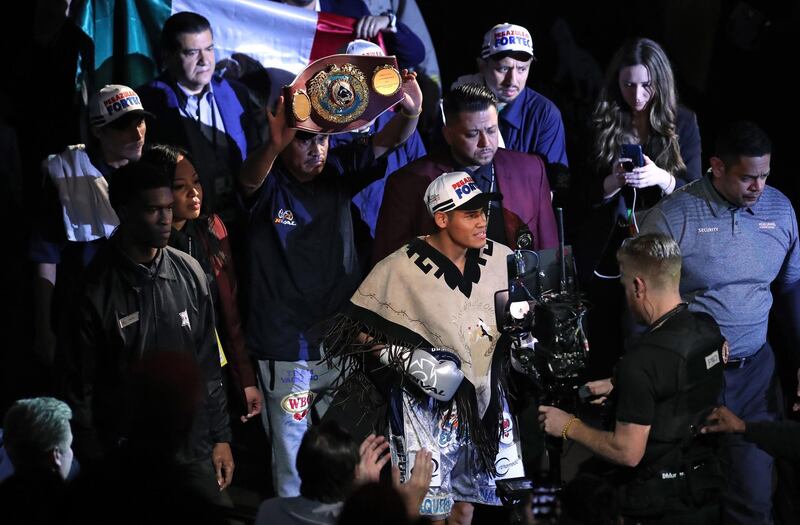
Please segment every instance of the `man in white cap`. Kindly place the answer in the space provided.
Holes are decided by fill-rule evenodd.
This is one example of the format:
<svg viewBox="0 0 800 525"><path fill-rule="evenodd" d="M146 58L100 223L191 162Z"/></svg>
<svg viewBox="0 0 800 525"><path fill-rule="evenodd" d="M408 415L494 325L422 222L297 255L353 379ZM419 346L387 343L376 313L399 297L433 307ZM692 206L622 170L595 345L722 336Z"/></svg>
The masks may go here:
<svg viewBox="0 0 800 525"><path fill-rule="evenodd" d="M70 146L62 153L51 155L43 162L44 188L41 206L34 220L29 248L29 258L37 267L34 289L35 319L36 325L34 347L35 358L47 366L52 365L57 338L61 344L67 338L64 332L68 302L73 300L77 290L77 279L94 256L100 244L108 238L119 223L118 219L108 200L108 179L117 169L131 161L138 160L141 155L147 127L145 117L153 117L143 107L138 94L129 87L121 85L107 85L92 97L89 103L90 130L93 138L89 143Z"/></svg>
<svg viewBox="0 0 800 525"><path fill-rule="evenodd" d="M432 450L435 467L430 487L419 512L435 521L449 518L449 522L470 523L473 504L500 505L495 493L495 477L519 477L524 475L518 441L507 406L504 367L510 344L508 336L501 336L495 323L494 292L508 287L507 259L510 249L487 238L487 211L490 201L502 198L498 193L483 193L467 172L452 172L443 174L429 184L423 200L438 229L433 234L415 238L378 263L353 296L328 340L327 353L342 369L355 371L343 387L344 393L363 384L373 384L386 398L389 406L386 416L377 415L377 428L386 427L394 461L404 482L409 479L417 452L423 449ZM359 400L361 416L370 409ZM362 373L372 378L364 383Z"/></svg>
<svg viewBox="0 0 800 525"><path fill-rule="evenodd" d="M526 153L534 153L543 157L548 164L568 165L563 121L560 112L553 102L534 90L526 86L532 63L535 59L532 38L529 31L524 27L508 23L494 25L484 36L480 54L477 60L479 74L461 76L453 86L469 82L484 83L498 99L499 125L502 140L500 147Z"/></svg>

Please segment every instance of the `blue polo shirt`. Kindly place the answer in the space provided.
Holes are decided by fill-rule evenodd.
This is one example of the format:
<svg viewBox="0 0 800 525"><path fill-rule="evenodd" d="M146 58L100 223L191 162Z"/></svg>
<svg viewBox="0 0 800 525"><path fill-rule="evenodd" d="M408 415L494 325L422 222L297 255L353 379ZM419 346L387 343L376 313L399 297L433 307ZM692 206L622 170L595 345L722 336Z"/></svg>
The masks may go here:
<svg viewBox="0 0 800 525"><path fill-rule="evenodd" d="M754 355L766 342L768 318L773 298L769 287L775 280L783 289L800 281L800 249L798 245L798 226L794 210L789 200L776 189L766 186L759 201L751 208L741 208L728 202L712 185L711 179L709 175L677 190L646 212L639 222L641 233L662 232L672 236L680 246L683 258L680 290L692 310L706 312L714 317L729 343L732 359Z"/></svg>
<svg viewBox="0 0 800 525"><path fill-rule="evenodd" d="M371 183L353 197L353 202L359 210L362 220L368 225L372 238L374 238L378 215L383 197L386 180L389 174L403 167L410 162L426 155L426 150L419 133L415 130L409 138L400 146L388 153L386 157L386 169L384 177ZM353 132L333 135L329 137L330 149L351 143L363 133ZM382 129L396 114L388 111L381 114L371 125L366 135L373 135Z"/></svg>
<svg viewBox="0 0 800 525"><path fill-rule="evenodd" d="M564 126L560 112L552 101L527 86L514 101L505 105L499 114L499 129L504 140L506 149L527 153L534 153L544 157L545 161L550 164L558 163L568 166Z"/></svg>
<svg viewBox="0 0 800 525"><path fill-rule="evenodd" d="M301 183L286 171L278 160L260 188L249 199L248 257L249 267L249 308L246 331L248 347L256 358L282 361L319 360L318 340L324 329L320 323L333 317L349 299L361 281L350 207L353 196L370 183L385 175L386 155L375 160L370 145L358 142L331 150L322 173L309 182Z"/></svg>

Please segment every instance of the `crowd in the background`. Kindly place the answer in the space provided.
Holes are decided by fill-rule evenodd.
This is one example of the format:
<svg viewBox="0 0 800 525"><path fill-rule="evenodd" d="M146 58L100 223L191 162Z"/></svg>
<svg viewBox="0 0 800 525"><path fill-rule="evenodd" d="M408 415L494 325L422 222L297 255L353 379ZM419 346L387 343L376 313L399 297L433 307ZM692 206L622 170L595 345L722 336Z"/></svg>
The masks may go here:
<svg viewBox="0 0 800 525"><path fill-rule="evenodd" d="M29 231L11 233L8 249L24 254L34 279L13 286L31 309L32 333L16 351L20 384L7 390L26 394L7 409L0 439L0 515L10 523L175 521L283 523L495 523L516 518L495 493L497 479L537 476L544 436L579 442L616 470L587 466L562 490L558 517L534 516L529 495L521 496L526 523L773 523L782 514L773 508L773 455L796 460L797 425L788 420L800 401L783 406L766 325L774 304L779 318L768 334L793 349L800 340L800 250L795 212L789 199L766 183L774 147L766 133L752 121L717 122L714 147L704 159L697 115L682 103L671 59L658 42L640 36L619 46L602 75L596 63L580 61L580 48L562 56L598 89L591 106L572 105L563 119L557 103L531 87L543 39L569 39L569 29L549 34L487 16L483 34L462 34L452 45L476 50L475 67L444 86L433 40L415 0L285 0L292 6L355 19L349 44L337 51L353 56L395 56L403 99L360 129L333 135L292 129L279 75L261 92L218 65L214 36L225 29L196 12L175 12L159 30L160 74L143 85L86 86L82 97L54 84L51 98L61 108L27 151L40 155L41 171L23 174L15 128L0 125L0 151L7 208L28 215ZM576 268L569 283L590 305L585 324L591 359L582 379L592 405L614 407L612 422L597 430L587 416L532 402L514 378L513 341L496 326L494 292L508 287L507 247L554 252L562 239L571 244ZM248 513L230 493L242 464L235 450L252 426L268 460L258 467L271 477L271 497ZM796 358L777 349L780 366L791 370L782 392L800 395ZM50 46L42 63L73 72L75 57ZM89 48L68 20L58 34L74 48ZM564 240L555 208L572 213ZM782 474L778 494L797 490ZM12 264L3 282L26 275ZM24 384L27 365L38 375L36 384ZM587 125L571 138L569 120ZM567 158L568 151L586 152L585 158Z"/></svg>

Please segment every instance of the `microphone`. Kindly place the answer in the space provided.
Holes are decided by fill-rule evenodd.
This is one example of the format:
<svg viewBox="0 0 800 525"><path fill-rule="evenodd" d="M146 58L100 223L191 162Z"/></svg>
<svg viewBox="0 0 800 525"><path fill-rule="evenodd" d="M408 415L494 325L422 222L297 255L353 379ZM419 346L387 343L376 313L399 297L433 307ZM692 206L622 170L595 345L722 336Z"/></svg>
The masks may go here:
<svg viewBox="0 0 800 525"><path fill-rule="evenodd" d="M558 228L559 251L560 265L560 276L559 287L562 294L567 292L566 276L565 245L564 231L563 210L560 206L555 209Z"/></svg>
<svg viewBox="0 0 800 525"><path fill-rule="evenodd" d="M527 249L532 249L534 239L532 234L529 228L526 224L522 224L517 231L516 246L518 250Z"/></svg>

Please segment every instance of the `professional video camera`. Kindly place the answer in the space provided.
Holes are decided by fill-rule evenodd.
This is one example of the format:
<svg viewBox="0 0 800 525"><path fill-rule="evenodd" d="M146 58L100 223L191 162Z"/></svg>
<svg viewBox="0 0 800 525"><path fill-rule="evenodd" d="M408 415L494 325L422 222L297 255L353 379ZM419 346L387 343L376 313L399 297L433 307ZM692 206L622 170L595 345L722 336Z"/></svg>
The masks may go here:
<svg viewBox="0 0 800 525"><path fill-rule="evenodd" d="M499 330L512 336L514 340L512 347L512 367L530 379L540 403L554 405L568 410L577 403L577 395L581 380L581 373L585 368L589 350L587 338L583 328L583 319L588 307L577 290L571 251L564 245L562 209L556 208L559 230L559 246L557 250L543 250L536 252L528 249L532 244L532 233L524 226L517 235L517 248L509 258L509 288L495 293L495 310Z"/></svg>
<svg viewBox="0 0 800 525"><path fill-rule="evenodd" d="M503 505L509 509L509 523L513 525L527 523L525 505L531 505L530 512L533 516L536 523L544 525L551 523L557 523L558 513L558 499L561 489L560 485L545 483L536 483L527 478L513 478L496 480L497 494Z"/></svg>

